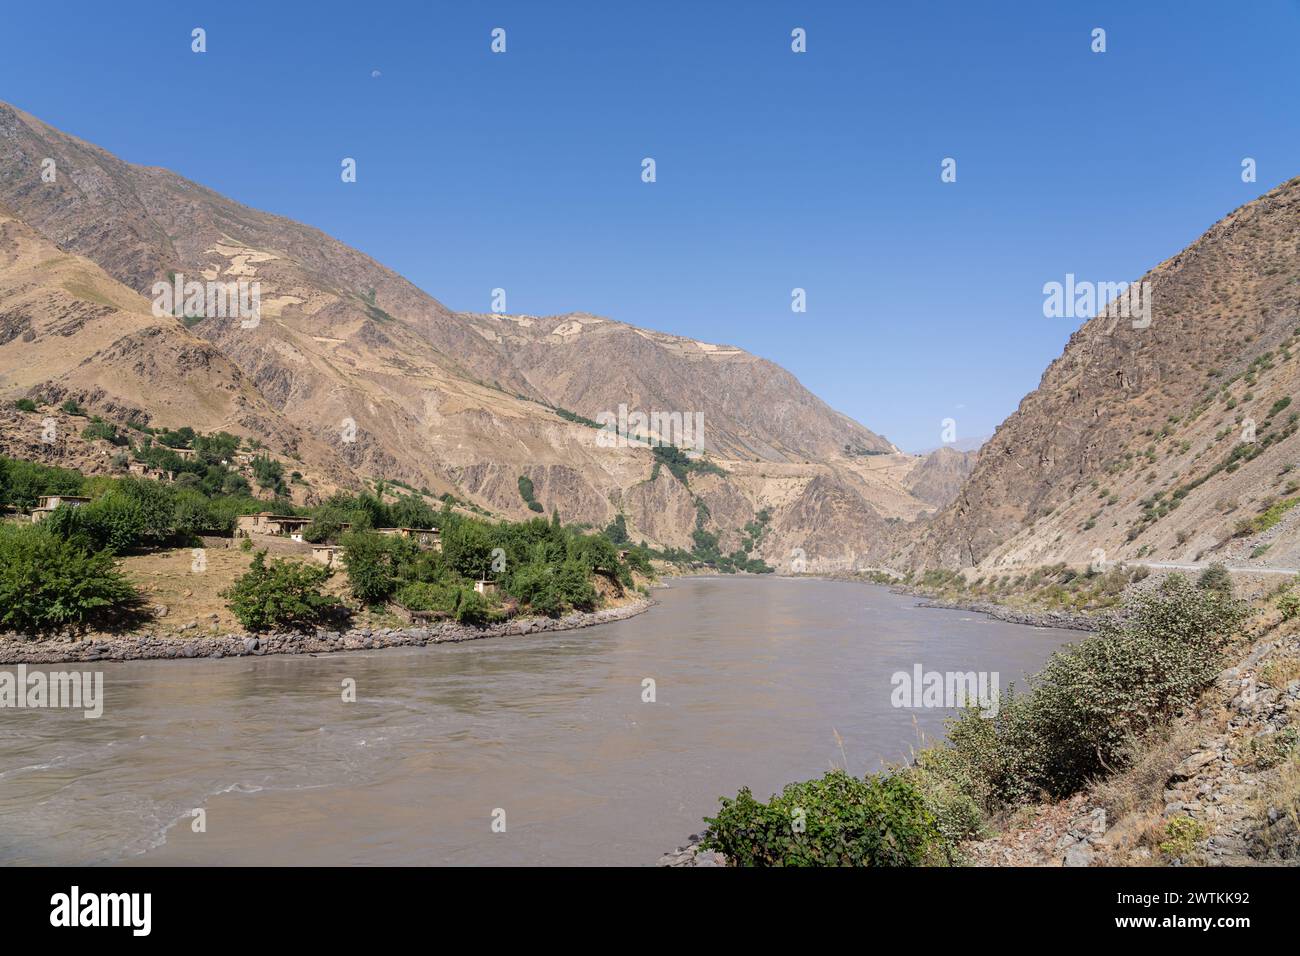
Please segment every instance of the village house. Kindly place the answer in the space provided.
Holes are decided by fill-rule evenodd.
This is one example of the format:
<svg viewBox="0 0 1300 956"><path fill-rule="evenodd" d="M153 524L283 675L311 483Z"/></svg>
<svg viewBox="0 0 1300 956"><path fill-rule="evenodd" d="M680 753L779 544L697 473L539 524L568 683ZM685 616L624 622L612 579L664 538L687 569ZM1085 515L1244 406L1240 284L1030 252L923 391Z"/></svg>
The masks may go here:
<svg viewBox="0 0 1300 956"><path fill-rule="evenodd" d="M343 549L335 545L313 545L312 550L313 559L331 569L338 569L343 567Z"/></svg>
<svg viewBox="0 0 1300 956"><path fill-rule="evenodd" d="M31 511L31 522L36 523L41 521L60 506L65 504L75 508L88 503L91 499L87 497L67 495L39 496L37 507Z"/></svg>
<svg viewBox="0 0 1300 956"><path fill-rule="evenodd" d="M301 542L303 529L312 522L310 518L276 515L270 512L262 512L256 514L236 516L236 537L248 537L254 534L262 535L287 536Z"/></svg>
<svg viewBox="0 0 1300 956"><path fill-rule="evenodd" d="M387 535L398 535L415 541L421 549L441 551L440 531L435 528L422 529L406 527L382 528L375 529L377 533Z"/></svg>

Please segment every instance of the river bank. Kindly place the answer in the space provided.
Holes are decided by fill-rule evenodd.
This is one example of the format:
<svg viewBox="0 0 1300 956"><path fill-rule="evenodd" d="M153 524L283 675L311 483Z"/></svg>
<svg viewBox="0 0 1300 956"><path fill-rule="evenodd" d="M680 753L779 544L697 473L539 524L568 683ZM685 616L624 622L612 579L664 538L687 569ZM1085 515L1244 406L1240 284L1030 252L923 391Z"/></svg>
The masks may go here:
<svg viewBox="0 0 1300 956"><path fill-rule="evenodd" d="M917 585L906 584L901 581L888 582L872 581L855 574L840 572L815 575L827 580L869 584L887 588L893 593L919 599L916 607L967 611L983 614L1000 621L1030 626L1094 632L1099 626L1099 616L1073 612L1019 607L988 601L969 601L944 599Z"/></svg>
<svg viewBox="0 0 1300 956"><path fill-rule="evenodd" d="M626 605L587 612L576 612L556 618L530 617L479 627L447 622L427 627L350 629L345 631L277 632L265 634L235 633L209 636L159 635L155 634L103 636L83 640L75 637L35 639L10 638L0 639L0 665L74 663L160 659L192 659L301 654L313 655L396 647L412 647L579 629L627 619L640 614L656 603L652 598L640 598Z"/></svg>
<svg viewBox="0 0 1300 956"><path fill-rule="evenodd" d="M920 591L896 589L896 593L904 593L923 598L917 603L919 607L967 611L984 614L1001 621L1037 627L1049 627L1082 631L1095 631L1098 627L1098 617L1071 612L1030 610L981 601L950 601L927 597Z"/></svg>

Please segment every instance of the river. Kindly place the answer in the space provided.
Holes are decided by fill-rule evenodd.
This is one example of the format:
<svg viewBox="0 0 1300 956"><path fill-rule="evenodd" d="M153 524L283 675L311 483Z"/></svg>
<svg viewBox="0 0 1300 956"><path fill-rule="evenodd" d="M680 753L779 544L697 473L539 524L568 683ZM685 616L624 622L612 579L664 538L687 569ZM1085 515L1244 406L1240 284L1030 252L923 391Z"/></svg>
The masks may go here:
<svg viewBox="0 0 1300 956"><path fill-rule="evenodd" d="M0 864L332 865L359 864L566 864L647 865L701 829L701 818L746 784L763 800L786 784L840 765L858 775L906 758L922 734L941 734L946 710L893 708L891 674L921 665L927 670L998 672L1002 686L1040 668L1054 649L1083 635L1000 622L970 612L917 608L914 600L875 586L821 580L745 577L677 579L655 595L660 604L636 618L582 630L429 647L340 654L102 664L105 704L99 720L66 710L0 710ZM356 702L343 702L343 682L356 680ZM643 702L644 680L654 680L654 702Z"/></svg>

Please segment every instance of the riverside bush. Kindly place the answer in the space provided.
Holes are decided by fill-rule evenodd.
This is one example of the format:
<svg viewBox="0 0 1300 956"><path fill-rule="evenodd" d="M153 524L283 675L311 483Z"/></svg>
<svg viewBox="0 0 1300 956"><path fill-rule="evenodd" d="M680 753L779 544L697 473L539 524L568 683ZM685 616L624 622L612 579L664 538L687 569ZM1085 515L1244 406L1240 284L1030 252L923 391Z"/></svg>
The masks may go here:
<svg viewBox="0 0 1300 956"><path fill-rule="evenodd" d="M987 720L973 709L948 724L951 753L930 757L936 770L988 811L1030 800L1043 793L1060 798L1126 763L1134 742L1174 717L1212 683L1221 666L1224 645L1245 616L1244 604L1222 591L1194 587L1182 575L1171 575L1158 590L1133 596L1125 606L1124 613L1103 623L1097 635L1055 653L1025 694L1004 693L996 716Z"/></svg>
<svg viewBox="0 0 1300 956"><path fill-rule="evenodd" d="M748 787L741 790L734 799L721 798L722 807L715 818L706 818L707 830L700 846L723 853L734 866L913 866L940 861L946 843L919 790L901 774L886 774L857 779L840 770L832 770L821 779L791 784L765 804L754 799Z"/></svg>
<svg viewBox="0 0 1300 956"><path fill-rule="evenodd" d="M303 629L324 623L340 606L339 599L322 593L320 587L332 574L326 567L276 558L268 565L265 560L266 550L261 550L254 557L247 572L238 578L230 588L222 592L230 609L243 626L251 630L263 631L278 628Z"/></svg>
<svg viewBox="0 0 1300 956"><path fill-rule="evenodd" d="M20 631L35 632L63 626L88 624L112 618L135 608L140 602L139 595L116 567L111 555L105 552L91 553L74 543L51 534L37 526L0 526L0 625Z"/></svg>
<svg viewBox="0 0 1300 956"><path fill-rule="evenodd" d="M353 531L342 536L344 561L352 595L366 604L380 603L392 596L397 587L405 566L414 560L418 550L413 541L397 535L384 535L370 531Z"/></svg>

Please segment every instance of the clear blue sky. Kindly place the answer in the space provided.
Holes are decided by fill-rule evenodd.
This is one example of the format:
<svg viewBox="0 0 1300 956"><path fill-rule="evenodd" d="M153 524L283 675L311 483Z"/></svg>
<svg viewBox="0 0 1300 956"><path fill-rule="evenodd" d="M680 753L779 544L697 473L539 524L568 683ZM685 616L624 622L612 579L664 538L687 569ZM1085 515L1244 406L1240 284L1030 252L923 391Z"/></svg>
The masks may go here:
<svg viewBox="0 0 1300 956"><path fill-rule="evenodd" d="M784 365L827 402L911 450L939 445L941 419L955 418L959 438L989 433L1033 386L1079 322L1042 317L1042 285L1070 273L1099 281L1128 281L1180 249L1233 208L1300 172L1300 0L946 3L786 2L528 2L78 3L6 3L0 23L0 98L134 162L167 167L243 202L318 226L400 272L451 307L487 311L494 286L507 289L509 311L542 315L580 309L664 331L741 346ZM340 182L342 157L358 159L358 183ZM489 52L491 28L506 28L507 54ZM807 289L808 313L790 312L791 288ZM207 29L208 53L190 52L192 27ZM942 158L957 158L957 183L939 181ZM792 28L807 29L808 53L790 52ZM659 181L641 183L640 161L655 157ZM1240 161L1257 159L1258 183L1241 182ZM1105 27L1108 52L1092 54L1090 32Z"/></svg>

